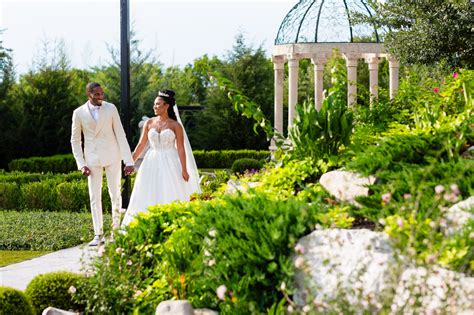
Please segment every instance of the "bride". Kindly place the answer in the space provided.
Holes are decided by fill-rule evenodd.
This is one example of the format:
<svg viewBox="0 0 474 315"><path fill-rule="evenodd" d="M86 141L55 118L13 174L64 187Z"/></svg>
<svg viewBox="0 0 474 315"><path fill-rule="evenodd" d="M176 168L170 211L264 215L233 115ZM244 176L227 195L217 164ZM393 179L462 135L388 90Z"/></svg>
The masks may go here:
<svg viewBox="0 0 474 315"><path fill-rule="evenodd" d="M147 207L159 204L165 204L177 201L188 201L192 193L201 191L199 185L199 177L193 154L185 131L182 125L174 98L175 92L171 90L161 90L155 100L153 108L156 116L146 121L139 142L132 155L134 162L138 159L148 143L150 147L145 156L138 171L127 211L122 222L122 227L127 226L138 213L147 211Z"/></svg>

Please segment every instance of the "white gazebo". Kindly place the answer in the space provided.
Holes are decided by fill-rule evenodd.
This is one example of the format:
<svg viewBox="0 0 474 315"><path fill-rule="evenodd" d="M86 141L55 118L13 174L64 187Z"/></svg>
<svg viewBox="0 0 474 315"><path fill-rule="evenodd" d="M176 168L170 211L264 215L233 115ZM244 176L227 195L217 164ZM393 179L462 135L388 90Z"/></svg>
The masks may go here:
<svg viewBox="0 0 474 315"><path fill-rule="evenodd" d="M348 84L348 105L356 104L357 86L357 64L359 59L364 59L368 64L370 75L370 92L374 98L378 98L378 66L380 58L387 58L389 62L390 78L390 98L393 98L398 87L399 65L398 61L385 52L380 36L380 30L373 25L367 24L361 24L353 25L353 12L358 12L369 16L373 14L365 0L300 0L290 11L283 20L277 35L272 55L274 66L274 125L276 130L283 134L283 97L284 65L288 62L288 126L291 126L295 117L295 108L298 98L298 75L299 59L311 59L314 69L315 106L319 110L321 106L323 95L323 72L326 61L331 56L333 49L338 49L346 60Z"/></svg>

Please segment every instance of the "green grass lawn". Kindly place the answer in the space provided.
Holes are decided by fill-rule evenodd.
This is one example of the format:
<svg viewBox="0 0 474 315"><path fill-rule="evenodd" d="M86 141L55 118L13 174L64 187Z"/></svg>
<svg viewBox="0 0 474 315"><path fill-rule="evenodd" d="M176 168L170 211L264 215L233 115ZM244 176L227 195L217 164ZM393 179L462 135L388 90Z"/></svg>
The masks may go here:
<svg viewBox="0 0 474 315"><path fill-rule="evenodd" d="M0 267L2 267L15 263L41 256L45 254L50 253L50 251L33 251L11 250L0 250Z"/></svg>

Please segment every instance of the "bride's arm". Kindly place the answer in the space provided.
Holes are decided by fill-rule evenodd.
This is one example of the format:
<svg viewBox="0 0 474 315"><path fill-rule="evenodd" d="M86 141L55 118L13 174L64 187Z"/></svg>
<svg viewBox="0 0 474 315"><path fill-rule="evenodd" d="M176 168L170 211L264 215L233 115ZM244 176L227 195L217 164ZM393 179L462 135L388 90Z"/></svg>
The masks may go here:
<svg viewBox="0 0 474 315"><path fill-rule="evenodd" d="M184 180L188 182L189 176L189 175L187 171L186 158L186 154L184 146L184 139L182 126L178 123L177 123L174 132L175 130L176 138L176 145L182 168L182 175Z"/></svg>
<svg viewBox="0 0 474 315"><path fill-rule="evenodd" d="M145 122L145 123L143 127L142 133L140 137L139 141L135 149L132 154L133 161L136 161L140 156L148 141L148 135L149 127L151 123L151 119L150 119Z"/></svg>

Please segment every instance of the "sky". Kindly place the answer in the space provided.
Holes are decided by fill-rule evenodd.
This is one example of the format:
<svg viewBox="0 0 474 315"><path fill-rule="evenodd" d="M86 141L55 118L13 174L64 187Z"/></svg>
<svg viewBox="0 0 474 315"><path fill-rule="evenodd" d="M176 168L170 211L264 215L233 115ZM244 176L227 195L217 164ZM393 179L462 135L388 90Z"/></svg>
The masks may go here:
<svg viewBox="0 0 474 315"><path fill-rule="evenodd" d="M257 47L261 45L270 55L280 24L285 16L298 1L294 0L174 0L130 0L130 20L142 51L151 51L151 56L167 66L183 66L204 55L223 57L232 49L237 34L243 33L247 43ZM1 37L4 47L12 49L16 73L21 74L29 70L40 55L45 43L63 41L72 67L86 69L95 66L108 64L112 59L107 46L120 47L120 0L0 0L0 29L4 30Z"/></svg>

